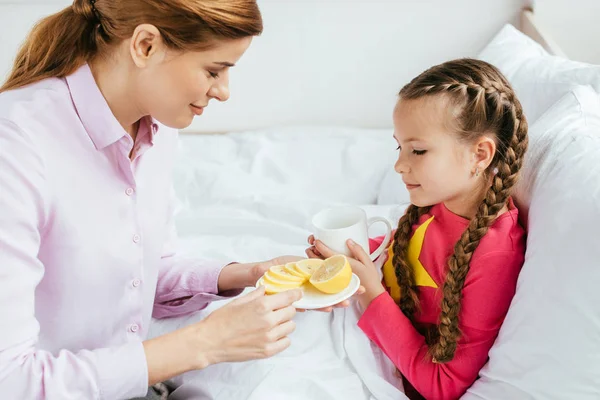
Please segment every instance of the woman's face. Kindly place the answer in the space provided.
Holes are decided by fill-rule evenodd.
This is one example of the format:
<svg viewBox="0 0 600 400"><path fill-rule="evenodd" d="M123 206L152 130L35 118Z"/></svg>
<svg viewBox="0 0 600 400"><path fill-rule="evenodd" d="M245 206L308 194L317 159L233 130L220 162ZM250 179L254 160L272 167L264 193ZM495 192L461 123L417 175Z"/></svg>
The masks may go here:
<svg viewBox="0 0 600 400"><path fill-rule="evenodd" d="M226 101L229 97L229 69L234 66L251 44L252 37L217 42L213 47L204 51L195 51L177 52L167 48L158 34L145 43L141 39L136 49L133 43L130 52L134 59L134 63L139 64L138 56L143 55L143 68L137 68L135 89L138 105L146 115L150 115L165 125L179 130L189 126L195 116L200 115L212 99Z"/></svg>

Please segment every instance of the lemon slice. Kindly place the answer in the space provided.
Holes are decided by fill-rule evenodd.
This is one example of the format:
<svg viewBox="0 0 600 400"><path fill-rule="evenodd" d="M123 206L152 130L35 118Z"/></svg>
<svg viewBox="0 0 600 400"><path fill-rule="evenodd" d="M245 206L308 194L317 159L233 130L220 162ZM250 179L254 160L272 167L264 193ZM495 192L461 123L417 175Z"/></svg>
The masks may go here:
<svg viewBox="0 0 600 400"><path fill-rule="evenodd" d="M350 284L352 277L352 269L346 257L342 255L335 255L323 261L323 265L313 273L310 279L310 283L316 288L322 292L330 294L338 293L345 289Z"/></svg>
<svg viewBox="0 0 600 400"><path fill-rule="evenodd" d="M297 271L295 267L297 263L293 262L289 262L291 263L286 264L284 268L284 270L295 276L302 278L305 280L309 277L307 277L303 274Z"/></svg>
<svg viewBox="0 0 600 400"><path fill-rule="evenodd" d="M305 259L295 263L295 267L296 271L303 275L305 278L309 279L316 270L322 266L324 261L319 259Z"/></svg>
<svg viewBox="0 0 600 400"><path fill-rule="evenodd" d="M286 270L284 265L277 265L279 266L274 266L270 268L267 272L273 277L280 280L285 281L297 282L304 283L306 280L306 278L300 277L292 274Z"/></svg>
<svg viewBox="0 0 600 400"><path fill-rule="evenodd" d="M280 279L272 275L268 270L263 276L263 281L267 284L280 287L293 288L301 287L304 281L293 281Z"/></svg>
<svg viewBox="0 0 600 400"><path fill-rule="evenodd" d="M271 295L287 291L288 290L295 289L292 287L288 287L275 285L264 282L264 278L261 278L258 283L259 286L264 286L265 288L265 292L267 295Z"/></svg>

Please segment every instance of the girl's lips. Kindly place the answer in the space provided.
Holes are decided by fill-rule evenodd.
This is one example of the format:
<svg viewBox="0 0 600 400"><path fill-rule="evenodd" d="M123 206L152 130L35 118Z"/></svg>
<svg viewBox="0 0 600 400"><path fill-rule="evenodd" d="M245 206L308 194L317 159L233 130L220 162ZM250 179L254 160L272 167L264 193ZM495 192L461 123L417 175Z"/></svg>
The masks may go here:
<svg viewBox="0 0 600 400"><path fill-rule="evenodd" d="M203 113L204 107L194 106L196 105L190 104L190 106L195 115L201 115Z"/></svg>

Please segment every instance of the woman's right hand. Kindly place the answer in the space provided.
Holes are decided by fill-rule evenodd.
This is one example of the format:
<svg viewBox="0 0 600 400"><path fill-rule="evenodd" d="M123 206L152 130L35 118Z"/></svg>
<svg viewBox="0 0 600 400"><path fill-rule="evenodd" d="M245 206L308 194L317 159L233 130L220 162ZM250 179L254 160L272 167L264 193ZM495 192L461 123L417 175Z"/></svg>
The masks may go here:
<svg viewBox="0 0 600 400"><path fill-rule="evenodd" d="M243 296L216 310L202 321L190 327L192 345L197 355L197 369L221 362L236 362L270 357L288 348L291 342L288 336L295 330L295 324L292 318L296 315L296 310L292 304L302 297L302 290L296 289L272 295L265 295L265 288L261 286L248 294Z"/></svg>

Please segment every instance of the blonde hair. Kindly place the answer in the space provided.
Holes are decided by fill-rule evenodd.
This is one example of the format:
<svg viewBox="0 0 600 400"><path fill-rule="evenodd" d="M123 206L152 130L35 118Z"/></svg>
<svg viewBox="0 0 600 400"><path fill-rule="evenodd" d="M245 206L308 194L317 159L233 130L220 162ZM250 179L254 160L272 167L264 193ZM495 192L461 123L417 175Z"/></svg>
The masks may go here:
<svg viewBox="0 0 600 400"><path fill-rule="evenodd" d="M218 40L236 39L260 34L263 28L261 15L255 0L75 0L72 5L55 14L48 16L37 23L18 52L15 62L6 82L0 88L0 92L25 86L50 77L64 77L69 75L82 65L98 55L102 54L110 47L131 36L138 25L146 23L154 25L160 32L164 41L168 47L177 50L203 50L211 47Z"/></svg>
<svg viewBox="0 0 600 400"><path fill-rule="evenodd" d="M448 261L441 305L441 312L437 328L426 335L429 353L435 362L444 363L453 359L460 334L458 317L460 312L462 291L470 266L470 261L481 240L508 201L512 190L518 178L528 144L528 126L520 103L507 80L494 66L482 61L471 59L459 59L429 68L401 89L399 101L435 96L445 96L453 110L456 119L453 123L461 140L472 142L484 135L493 135L497 144L497 151L489 167L483 173L492 183L479 206L476 214L454 247L454 252ZM412 322L418 306L418 291L412 270L407 261L407 249L412 227L429 209L410 205L405 215L401 218L395 235L393 263L398 283L401 289L400 309Z"/></svg>

